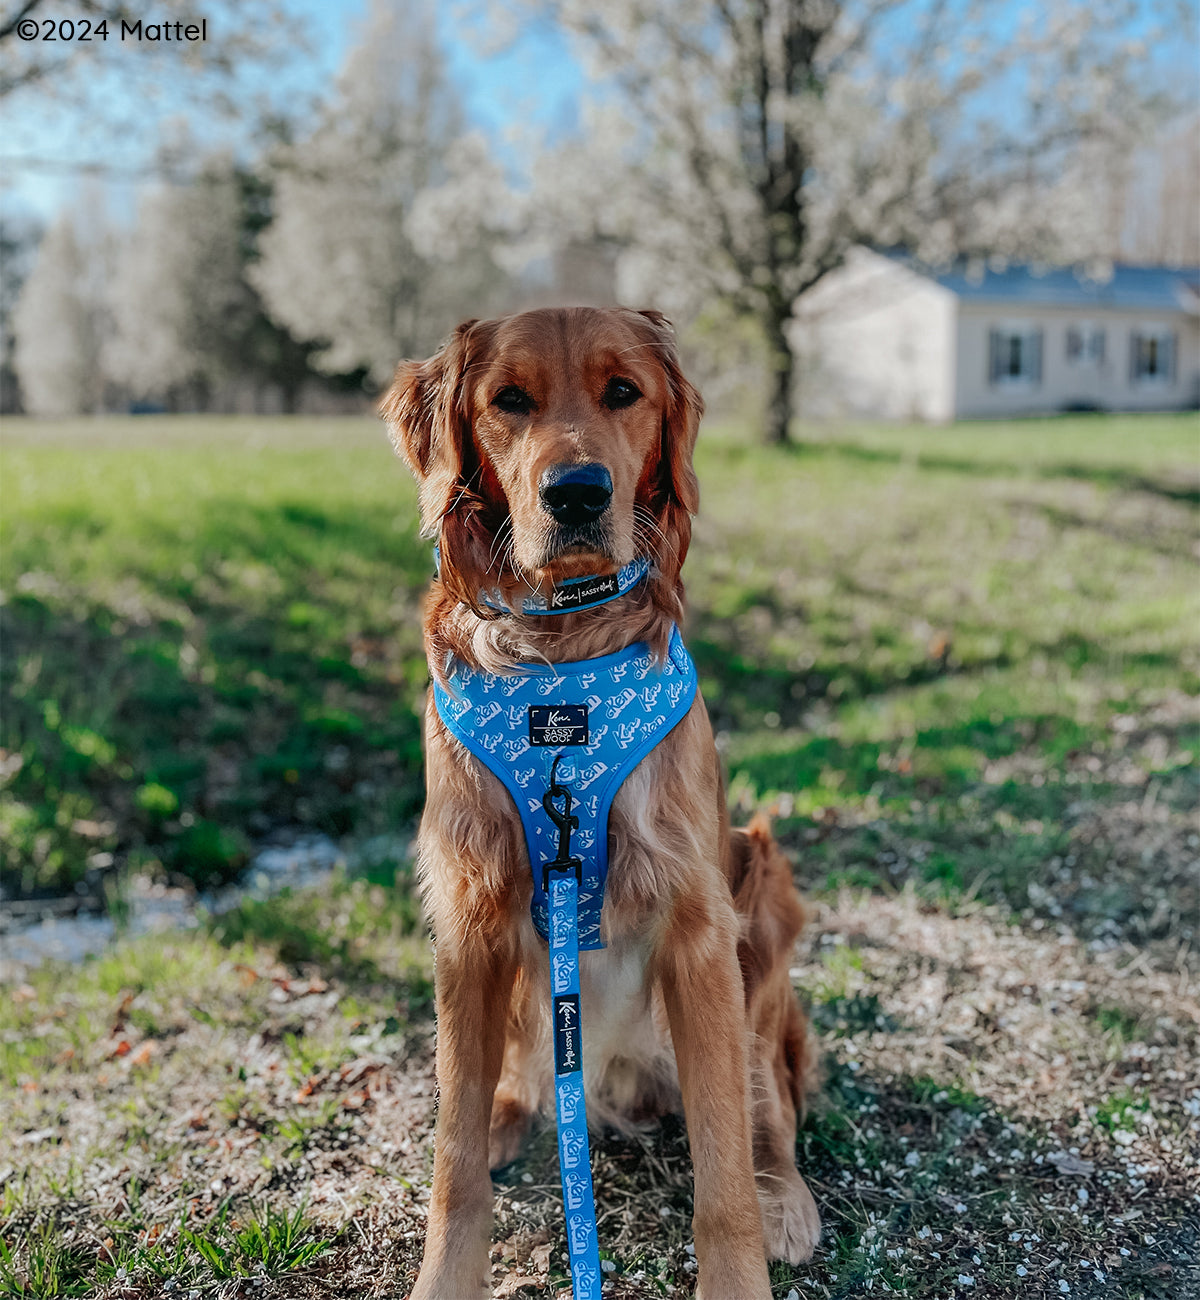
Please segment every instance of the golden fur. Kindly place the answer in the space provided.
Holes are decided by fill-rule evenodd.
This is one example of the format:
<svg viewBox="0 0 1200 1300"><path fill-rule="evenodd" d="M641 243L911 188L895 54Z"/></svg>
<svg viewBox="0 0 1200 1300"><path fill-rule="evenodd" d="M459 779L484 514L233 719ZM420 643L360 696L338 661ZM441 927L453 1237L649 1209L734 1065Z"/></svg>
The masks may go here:
<svg viewBox="0 0 1200 1300"><path fill-rule="evenodd" d="M583 660L644 641L661 654L683 610L682 567L699 498L692 455L704 403L681 372L668 323L658 313L578 308L536 311L491 322L466 322L435 357L403 364L380 408L398 450L418 479L423 530L440 541L441 571L426 600L425 635L432 671L442 678L452 657L493 673L511 671L523 663ZM788 977L789 956L805 915L788 867L763 821L731 832L708 716L698 693L689 713L629 776L612 803L602 951L582 953L584 1056L590 1121L627 1129L681 1106L686 1116L695 1173L694 1224L700 1295L707 1300L769 1300L767 1258L808 1259L821 1231L815 1203L794 1164L795 1130L812 1064L806 1026ZM532 1121L552 1097L547 956L530 920L531 873L520 819L500 781L447 732L431 703L426 720L427 803L419 840L419 870L437 952L439 1114L425 1256L412 1300L473 1300L486 1295L493 1193L488 1172L515 1158ZM610 572L642 554L653 560L651 577L621 598L594 609L542 618L497 613L479 604L479 590L500 585L510 599L568 577ZM538 493L544 471L563 465L602 465L611 473L612 501L587 536L558 527Z"/></svg>

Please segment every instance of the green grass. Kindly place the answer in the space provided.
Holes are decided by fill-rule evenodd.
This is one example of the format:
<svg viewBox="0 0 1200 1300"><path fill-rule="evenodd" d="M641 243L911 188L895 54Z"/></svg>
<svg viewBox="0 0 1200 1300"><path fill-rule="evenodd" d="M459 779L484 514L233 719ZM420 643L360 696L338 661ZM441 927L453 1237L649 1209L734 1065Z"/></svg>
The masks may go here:
<svg viewBox="0 0 1200 1300"><path fill-rule="evenodd" d="M420 794L418 709L425 678L418 602L431 565L428 545L417 541L412 488L378 429L366 422L181 421L63 426L8 422L3 472L4 744L16 766L0 805L7 885L25 894L92 881L113 855L162 865L207 886L228 879L245 863L251 837L276 824L306 823L334 835L395 826L413 818Z"/></svg>
<svg viewBox="0 0 1200 1300"><path fill-rule="evenodd" d="M1123 782L1151 782L1175 809L1195 803L1199 738L1193 713L1183 717L1150 745L1131 720L1167 696L1200 691L1200 588L1195 581L1193 552L1200 487L1200 429L1194 416L1137 419L1120 417L963 424L947 430L856 427L808 430L796 448L772 453L720 435L701 445L702 512L689 565L690 642L731 773L733 797L746 809L767 804L783 814L780 829L796 848L833 817L865 824L860 833L806 850L810 884L831 884L878 870L881 824L936 847L903 874L934 896L961 896L972 891L1022 907L1048 860L1064 850L1069 808L1084 799L1117 797L1112 771L1120 755ZM1137 906L1134 899L1114 899L1099 909Z"/></svg>
<svg viewBox="0 0 1200 1300"><path fill-rule="evenodd" d="M24 1300L47 1300L51 1297L93 1296L118 1287L134 1275L154 1285L169 1282L168 1294L176 1290L187 1296L193 1287L244 1279L259 1287L269 1279L282 1279L307 1267L334 1244L330 1238L317 1235L303 1205L290 1212L248 1204L243 1220L230 1216L228 1204L199 1229L189 1227L186 1212L164 1232L139 1231L144 1245L108 1238L84 1251L67 1243L70 1239L45 1222L31 1233L24 1255L26 1263L18 1269L12 1251L0 1240L0 1294ZM127 1227L140 1222L135 1213Z"/></svg>
<svg viewBox="0 0 1200 1300"><path fill-rule="evenodd" d="M799 1158L822 1207L827 1237L812 1266L773 1269L776 1294L951 1296L1081 1295L1166 1297L1191 1283L1195 1131L1194 953L1200 594L1195 578L1200 432L1193 416L1077 418L928 428L812 426L790 450L757 448L728 426L704 430L698 455L704 502L688 567L691 644L728 771L736 817L767 807L821 913L797 978L826 1051L826 1083L800 1136ZM175 419L7 423L0 467L1 872L13 895L88 890L122 919L132 874L186 876L202 888L232 878L272 827L305 825L357 841L409 830L420 803L421 596L431 568L409 479L370 420ZM431 966L407 863L385 856L363 877L240 904L191 931L128 939L78 967L30 970L0 996L0 1209L0 1296L360 1296L409 1290L421 1240L433 1099ZM644 1144L598 1139L595 1167L616 1296L688 1294L691 1192L685 1130L670 1123ZM543 1130L497 1187L498 1266L553 1295L564 1279L553 1135ZM1095 1173L1062 1173L1046 1162L1070 1150Z"/></svg>
<svg viewBox="0 0 1200 1300"><path fill-rule="evenodd" d="M345 1022L329 1040L303 1034L303 1023L280 1032L281 1061L296 1084L347 1059L349 1037L357 1023L379 1019L382 1033L396 1033L402 1025L428 1015L432 1007L429 959L411 893L402 886L393 890L336 875L319 890L244 901L238 907L209 919L201 934L175 932L132 939L76 968L45 967L29 971L17 996L0 999L0 1087L14 1091L35 1080L64 1080L124 1056L116 1050L122 1039L132 1042L165 1039L195 1024L251 1029L269 1016L273 965L291 972L320 970L336 978L351 996L340 1003Z"/></svg>
<svg viewBox="0 0 1200 1300"><path fill-rule="evenodd" d="M413 487L373 421L179 419L6 423L2 552L5 788L0 800L5 886L19 893L90 888L117 863L175 871L206 887L235 876L256 837L274 825L306 823L335 836L395 828L412 819L420 802L419 711L425 675L417 611L430 566L429 546L417 538ZM1076 795L1062 785L1065 760L1110 749L1112 719L1165 692L1200 688L1192 546L1200 445L1193 417L1093 417L935 428L809 428L791 450L762 450L724 427L705 432L698 457L705 498L689 568L691 643L741 802L779 802L799 832L833 808L910 814L916 801L947 811L966 792L1004 808L1014 801L1001 771L1040 763L1053 784L1034 799L1051 815ZM1033 861L1055 848L1045 833L1002 854L990 887L1019 899ZM922 873L934 888L962 892L979 876L978 854L949 851ZM1196 737L1180 734L1167 753L1137 760L1173 788L1192 771Z"/></svg>

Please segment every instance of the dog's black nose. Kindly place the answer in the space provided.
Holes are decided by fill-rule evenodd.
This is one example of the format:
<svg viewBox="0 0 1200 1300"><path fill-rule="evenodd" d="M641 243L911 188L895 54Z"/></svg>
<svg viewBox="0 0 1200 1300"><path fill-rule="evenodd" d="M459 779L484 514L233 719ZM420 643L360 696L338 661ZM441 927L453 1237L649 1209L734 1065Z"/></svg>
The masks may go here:
<svg viewBox="0 0 1200 1300"><path fill-rule="evenodd" d="M601 464L559 464L543 472L539 486L540 500L558 523L569 526L579 526L595 520L607 509L612 495L612 480L608 469Z"/></svg>

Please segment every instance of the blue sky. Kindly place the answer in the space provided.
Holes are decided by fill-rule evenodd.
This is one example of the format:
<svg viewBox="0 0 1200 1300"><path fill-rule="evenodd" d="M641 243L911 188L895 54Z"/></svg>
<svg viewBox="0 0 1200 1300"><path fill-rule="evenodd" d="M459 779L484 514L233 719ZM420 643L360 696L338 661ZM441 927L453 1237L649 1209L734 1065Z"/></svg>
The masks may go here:
<svg viewBox="0 0 1200 1300"><path fill-rule="evenodd" d="M95 58L96 77L88 83L110 110L129 116L128 130L90 131L88 108L61 104L39 91L23 94L5 104L0 160L3 175L0 202L4 211L31 213L46 222L64 204L78 198L86 175L71 164L94 163L104 167L102 195L115 216L132 212L134 198L161 131L186 132L195 153L229 142L248 151L245 134L194 110L181 112L169 83L158 103L138 102L114 71L120 51L97 46L88 56ZM583 76L563 37L546 23L525 26L502 53L486 53L471 39L463 12L472 1L432 0L451 73L463 95L467 119L499 139L513 122L541 127L551 136L570 130L575 123ZM273 67L269 78L244 78L239 91L251 96L268 88L295 104L326 90L358 35L368 0L283 0L309 38L309 51L293 61L289 72ZM1163 86L1197 95L1196 0L1179 0L1182 22L1155 50ZM1129 31L1146 30L1157 0L1133 0ZM1024 0L1013 0L996 11L1000 24L1025 12ZM70 0L57 0L51 12L67 14ZM211 0L196 10L217 8Z"/></svg>
<svg viewBox="0 0 1200 1300"><path fill-rule="evenodd" d="M238 130L172 106L168 92L164 103L149 107L134 101L114 77L106 77L99 61L92 87L105 96L107 105L130 114L130 130L97 134L87 129L87 112L38 93L25 92L5 106L0 161L4 169L0 200L5 211L26 213L47 222L65 204L78 197L82 186L100 181L107 202L118 211L130 207L157 138L154 127L166 121L206 145L238 141ZM514 121L541 126L552 135L570 129L575 120L582 75L562 36L547 25L526 26L500 53L485 53L464 27L458 5L436 5L439 30L452 77L461 90L468 120L497 137ZM368 0L288 0L287 10L299 21L310 42L310 53L296 61L291 78L296 95L318 94L329 85L358 36ZM95 163L102 171L90 174L72 164ZM91 56L101 60L107 52L100 46Z"/></svg>

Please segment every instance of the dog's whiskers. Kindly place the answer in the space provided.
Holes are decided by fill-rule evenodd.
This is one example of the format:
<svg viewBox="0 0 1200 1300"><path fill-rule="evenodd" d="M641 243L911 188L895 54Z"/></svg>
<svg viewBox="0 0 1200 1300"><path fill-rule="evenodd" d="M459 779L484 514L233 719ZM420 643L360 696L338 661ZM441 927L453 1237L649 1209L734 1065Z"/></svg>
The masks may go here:
<svg viewBox="0 0 1200 1300"><path fill-rule="evenodd" d="M503 568L506 554L515 544L511 515L505 519L496 533L489 551L488 561L489 571L496 557L496 548L503 543L504 547L501 557L501 568Z"/></svg>
<svg viewBox="0 0 1200 1300"><path fill-rule="evenodd" d="M676 546L649 510L639 505L635 505L634 510L635 542L646 544L646 549L652 549L655 538L661 542L666 549L670 551L673 558L678 559L678 551Z"/></svg>

